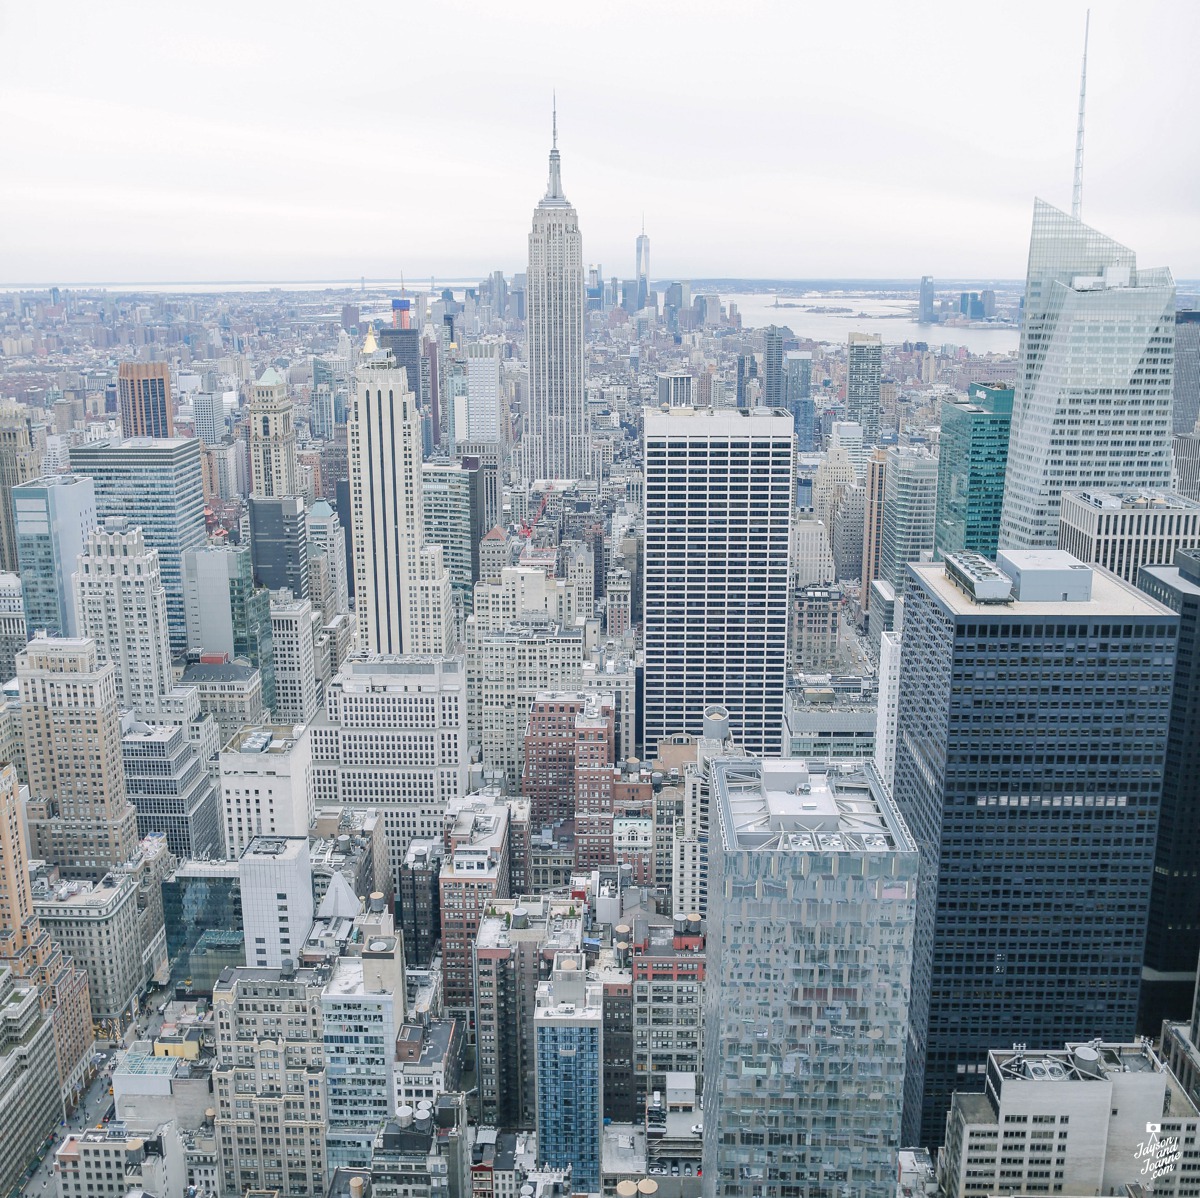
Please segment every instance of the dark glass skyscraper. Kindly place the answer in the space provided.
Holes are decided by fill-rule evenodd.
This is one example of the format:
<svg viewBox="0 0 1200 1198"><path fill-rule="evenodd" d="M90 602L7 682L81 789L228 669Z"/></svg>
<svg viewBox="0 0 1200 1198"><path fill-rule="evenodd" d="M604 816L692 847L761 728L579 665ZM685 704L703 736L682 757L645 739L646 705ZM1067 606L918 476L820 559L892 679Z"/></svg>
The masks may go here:
<svg viewBox="0 0 1200 1198"><path fill-rule="evenodd" d="M784 359L784 387L785 405L792 414L797 452L810 452L816 449L815 426L815 406L811 394L812 352L788 351Z"/></svg>
<svg viewBox="0 0 1200 1198"><path fill-rule="evenodd" d="M1093 570L1060 550L999 553L998 567L977 555L954 555L943 564L909 565L898 695L894 797L922 852L912 992L903 1143L939 1144L951 1092L982 1088L988 1048L1017 1042L1040 1046L1093 1038L1130 1039L1135 1032L1179 623L1175 613L1114 576Z"/></svg>
<svg viewBox="0 0 1200 1198"><path fill-rule="evenodd" d="M918 322L923 324L934 323L936 318L935 309L936 295L932 277L924 276L920 280Z"/></svg>
<svg viewBox="0 0 1200 1198"><path fill-rule="evenodd" d="M1186 1020L1190 1012L1200 948L1200 658L1197 638L1200 633L1200 549L1177 550L1174 566L1143 566L1140 572L1139 589L1179 613L1180 625L1155 868L1143 978L1139 1032L1157 1036L1164 1019Z"/></svg>

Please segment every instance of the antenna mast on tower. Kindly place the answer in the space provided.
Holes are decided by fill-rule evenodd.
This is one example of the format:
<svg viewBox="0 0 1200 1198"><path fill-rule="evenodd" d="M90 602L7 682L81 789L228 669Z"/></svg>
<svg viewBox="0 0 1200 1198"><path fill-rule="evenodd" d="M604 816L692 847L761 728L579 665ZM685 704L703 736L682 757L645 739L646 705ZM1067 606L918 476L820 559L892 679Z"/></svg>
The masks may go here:
<svg viewBox="0 0 1200 1198"><path fill-rule="evenodd" d="M1088 37L1090 22L1090 9L1085 19L1085 38L1082 63L1074 171L1072 203L1072 215L1076 220L1081 219L1083 154L1084 148L1084 125L1085 111Z"/></svg>

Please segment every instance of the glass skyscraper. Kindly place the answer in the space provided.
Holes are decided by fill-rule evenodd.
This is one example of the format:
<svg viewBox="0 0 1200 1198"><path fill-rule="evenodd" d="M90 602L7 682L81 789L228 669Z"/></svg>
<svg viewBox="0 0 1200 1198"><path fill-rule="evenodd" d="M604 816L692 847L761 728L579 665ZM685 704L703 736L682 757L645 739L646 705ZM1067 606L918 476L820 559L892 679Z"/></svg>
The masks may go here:
<svg viewBox="0 0 1200 1198"><path fill-rule="evenodd" d="M97 525L95 492L92 479L71 474L46 476L16 485L11 491L18 567L21 581L27 633L31 637L40 630L54 637L73 637L79 634L72 582L79 555L86 550L88 536Z"/></svg>
<svg viewBox="0 0 1200 1198"><path fill-rule="evenodd" d="M538 983L535 1009L537 1136L539 1158L550 1168L572 1167L572 1191L599 1191L601 1187L603 1016L601 985L587 979L584 954L563 952L556 955L551 980Z"/></svg>
<svg viewBox="0 0 1200 1198"><path fill-rule="evenodd" d="M164 439L140 437L117 441L100 441L70 449L72 471L92 477L95 488L97 518L101 524L109 517L122 517L142 529L147 547L158 550L162 581L167 597L167 610L172 654L182 653L188 645L183 593L182 556L185 551L204 547L206 534L199 439L195 438Z"/></svg>
<svg viewBox="0 0 1200 1198"><path fill-rule="evenodd" d="M978 555L952 555L945 563L909 565L900 664L893 794L922 854L905 1099L904 1143L939 1144L952 1091L982 1088L988 1049L1017 1042L1040 1046L1104 1035L1126 1041L1134 1036L1149 908L1178 626L1177 615L1112 574L1092 570L1062 550L1001 551L996 565Z"/></svg>
<svg viewBox="0 0 1200 1198"><path fill-rule="evenodd" d="M1190 1012L1200 945L1200 655L1200 549L1177 549L1174 565L1142 566L1138 582L1139 588L1180 615L1180 631L1166 760L1143 978L1139 1032L1157 1036L1165 1019L1185 1020Z"/></svg>
<svg viewBox="0 0 1200 1198"><path fill-rule="evenodd" d="M815 405L811 394L812 353L805 351L787 351L784 361L784 386L786 405L792 415L796 444L796 451L801 453L810 452L816 448L815 437Z"/></svg>
<svg viewBox="0 0 1200 1198"><path fill-rule="evenodd" d="M966 400L945 399L941 407L935 533L935 557L940 558L951 552L971 551L993 558L997 550L1014 395L1013 389L990 384L971 383Z"/></svg>
<svg viewBox="0 0 1200 1198"><path fill-rule="evenodd" d="M1200 310L1193 309L1177 311L1173 387L1173 430L1175 434L1190 434L1194 432L1200 415Z"/></svg>
<svg viewBox="0 0 1200 1198"><path fill-rule="evenodd" d="M1060 497L1063 490L1138 490L1171 488L1175 286L1167 268L1138 270L1134 252L1039 199L1035 202L1019 360L999 545L1014 548L1052 547L1057 545Z"/></svg>
<svg viewBox="0 0 1200 1198"><path fill-rule="evenodd" d="M715 758L709 764L714 826L710 859L706 982L703 1169L707 1196L783 1198L799 1194L891 1198L895 1192L903 1099L907 1023L917 892L918 849L871 765L857 769L788 759Z"/></svg>
<svg viewBox="0 0 1200 1198"><path fill-rule="evenodd" d="M933 549L939 461L926 450L907 446L893 446L888 449L884 477L882 522L879 551L880 557L879 576L893 587L897 596L903 592L907 563L919 560L923 552Z"/></svg>

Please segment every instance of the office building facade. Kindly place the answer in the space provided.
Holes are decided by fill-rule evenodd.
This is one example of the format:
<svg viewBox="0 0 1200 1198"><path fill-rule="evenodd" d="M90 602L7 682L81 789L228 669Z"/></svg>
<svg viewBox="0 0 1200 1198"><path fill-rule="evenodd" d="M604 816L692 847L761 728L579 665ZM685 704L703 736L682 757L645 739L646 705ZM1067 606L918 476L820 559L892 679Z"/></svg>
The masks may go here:
<svg viewBox="0 0 1200 1198"><path fill-rule="evenodd" d="M603 1116L601 1090L603 1051L602 986L588 979L584 954L559 952L555 957L551 978L538 984L535 1017L538 1157L552 1168L571 1167L572 1187L592 1192L600 1187Z"/></svg>
<svg viewBox="0 0 1200 1198"><path fill-rule="evenodd" d="M135 723L122 731L122 756L127 795L136 810L139 837L161 832L172 855L178 859L220 858L225 850L217 785L182 724L154 725Z"/></svg>
<svg viewBox="0 0 1200 1198"><path fill-rule="evenodd" d="M787 652L787 602L794 435L788 414L771 409L742 413L674 409L665 413L647 409L644 414L645 462L645 537L643 595L645 676L642 739L647 749L675 733L700 733L705 706L718 701L729 710L735 737L750 753L780 751Z"/></svg>
<svg viewBox="0 0 1200 1198"><path fill-rule="evenodd" d="M1138 580L1139 589L1178 614L1180 626L1165 767L1143 975L1139 1034L1156 1034L1164 1020L1186 1019L1195 986L1197 960L1200 956L1200 796L1200 659L1197 648L1200 631L1200 549L1177 550L1173 564L1142 567Z"/></svg>
<svg viewBox="0 0 1200 1198"><path fill-rule="evenodd" d="M851 332L848 339L847 354L846 419L862 425L864 444L875 445L879 436L881 413L882 358L882 341L880 335Z"/></svg>
<svg viewBox="0 0 1200 1198"><path fill-rule="evenodd" d="M92 479L64 473L32 480L13 488L11 500L16 541L18 569L21 578L26 626L31 635L39 630L51 636L67 637L79 634L72 584L78 558L96 525L96 500Z"/></svg>
<svg viewBox="0 0 1200 1198"><path fill-rule="evenodd" d="M169 368L166 362L122 362L118 371L118 395L121 430L124 437L174 438L174 417Z"/></svg>
<svg viewBox="0 0 1200 1198"><path fill-rule="evenodd" d="M166 591L171 653L182 653L188 645L183 595L182 558L186 551L203 547L206 538L199 440L194 438L172 439L131 438L123 441L97 442L71 448L71 469L92 478L95 488L97 519L102 522L111 517L128 518L141 527L146 546L157 550L163 585Z"/></svg>
<svg viewBox="0 0 1200 1198"><path fill-rule="evenodd" d="M703 1147L704 1194L718 1196L848 1193L869 1198L893 1198L900 1144L909 989L916 915L918 854L915 842L870 765L856 773L820 773L811 762L716 757L711 763L714 814L706 970Z"/></svg>
<svg viewBox="0 0 1200 1198"><path fill-rule="evenodd" d="M997 549L1012 415L1013 390L999 385L971 383L966 400L944 399L941 406L934 554L940 559L948 553L967 551L993 558Z"/></svg>
<svg viewBox="0 0 1200 1198"><path fill-rule="evenodd" d="M894 795L922 853L917 949L914 964L904 1133L906 1143L937 1143L952 1091L980 1086L989 1046L1002 1042L1057 1043L1104 1027L1131 1038L1136 1024L1168 731L1178 625L1175 613L1112 575L1094 571L1062 551L1001 551L996 565L977 555L952 555L942 564L910 565L901 647Z"/></svg>
<svg viewBox="0 0 1200 1198"><path fill-rule="evenodd" d="M17 659L22 724L30 795L28 814L33 856L57 864L66 878L98 878L111 868L122 865L134 855L137 843L136 812L127 799L121 755L121 735L115 664L101 665L94 640L35 637Z"/></svg>
<svg viewBox="0 0 1200 1198"><path fill-rule="evenodd" d="M462 656L450 657L380 657L349 660L327 689L325 708L311 723L313 796L316 807L339 806L380 811L389 844L393 877L399 879L410 841L442 839L445 804L466 791L469 758L466 667Z"/></svg>
<svg viewBox="0 0 1200 1198"><path fill-rule="evenodd" d="M41 476L43 456L38 441L44 442L44 437L39 438L35 433L30 412L24 405L5 402L0 404L0 566L6 572L16 572L19 567L15 534L11 488Z"/></svg>
<svg viewBox="0 0 1200 1198"><path fill-rule="evenodd" d="M1169 566L1174 560L1178 549L1200 545L1200 502L1169 491L1142 491L1119 493L1100 491L1063 492L1061 499L1058 546L1083 561L1110 570L1136 586L1142 566Z"/></svg>
<svg viewBox="0 0 1200 1198"><path fill-rule="evenodd" d="M118 701L122 709L134 709L142 713L156 712L174 685L171 663L166 591L162 584L157 551L147 547L140 528L129 526L124 520L109 520L103 529L92 530L79 557L74 578L74 596L79 634L95 641L100 661L116 665Z"/></svg>
<svg viewBox="0 0 1200 1198"><path fill-rule="evenodd" d="M270 969L249 967L226 970L213 991L216 1057L213 1075L216 1138L220 1148L222 1174L228 1194L243 1194L249 1191L285 1192L298 1198L323 1198L326 1192L325 1137L328 1117L321 993L329 980L329 966L309 968Z"/></svg>
<svg viewBox="0 0 1200 1198"><path fill-rule="evenodd" d="M296 464L296 432L291 398L287 395L287 383L274 367L268 367L254 385L248 408L249 443L251 470L251 496L257 498L296 496L298 492Z"/></svg>
<svg viewBox="0 0 1200 1198"><path fill-rule="evenodd" d="M1173 432L1177 435L1194 433L1200 415L1200 310L1193 308L1176 311L1176 323L1173 392Z"/></svg>
<svg viewBox="0 0 1200 1198"><path fill-rule="evenodd" d="M1134 252L1038 199L1034 211L1006 483L999 543L1009 549L1053 547L1057 541L1061 495L1064 490L1110 490L1167 489L1171 486L1172 379L1175 321L1175 286L1168 269L1138 270Z"/></svg>
<svg viewBox="0 0 1200 1198"><path fill-rule="evenodd" d="M440 546L425 544L422 490L421 419L415 396L403 373L387 356L370 360L360 367L349 427L349 457L355 601L362 651L375 654L448 653L457 638L452 604L450 579Z"/></svg>
<svg viewBox="0 0 1200 1198"><path fill-rule="evenodd" d="M889 449L885 470L883 509L879 553L879 577L890 584L898 595L903 592L907 564L921 559L922 554L933 549L937 492L938 460L925 449L894 446Z"/></svg>

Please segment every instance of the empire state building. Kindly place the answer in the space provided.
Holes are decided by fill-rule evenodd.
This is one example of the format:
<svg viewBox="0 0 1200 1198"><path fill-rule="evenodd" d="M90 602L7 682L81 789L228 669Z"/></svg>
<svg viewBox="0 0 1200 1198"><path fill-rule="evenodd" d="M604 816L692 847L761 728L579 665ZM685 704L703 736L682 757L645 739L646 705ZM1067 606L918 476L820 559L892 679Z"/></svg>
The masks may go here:
<svg viewBox="0 0 1200 1198"><path fill-rule="evenodd" d="M529 241L526 307L530 388L528 413L522 438L524 473L528 483L538 479L580 479L592 475L592 461L585 412L583 343L584 321L584 273L581 236L576 211L563 194L555 122L547 191L535 210Z"/></svg>

